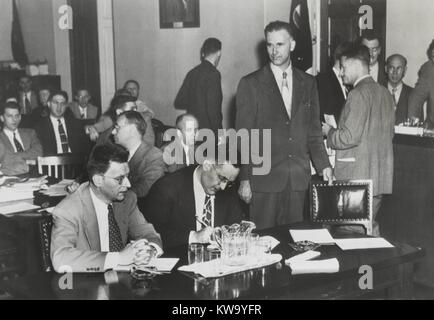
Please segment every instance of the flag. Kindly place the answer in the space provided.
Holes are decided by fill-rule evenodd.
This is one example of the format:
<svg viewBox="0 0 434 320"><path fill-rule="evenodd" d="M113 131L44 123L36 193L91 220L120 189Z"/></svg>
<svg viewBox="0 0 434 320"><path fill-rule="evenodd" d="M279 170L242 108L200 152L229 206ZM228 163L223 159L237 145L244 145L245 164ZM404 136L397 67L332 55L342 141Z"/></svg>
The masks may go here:
<svg viewBox="0 0 434 320"><path fill-rule="evenodd" d="M23 37L16 3L16 0L12 0L13 4L13 18L12 23L11 40L11 44L12 52L14 60L20 64L20 65L24 66L28 64L28 58L25 49Z"/></svg>
<svg viewBox="0 0 434 320"><path fill-rule="evenodd" d="M305 71L312 67L313 58L312 49L312 43L308 8L307 4L307 0L292 0L290 14L290 24L294 31L295 35L296 46L294 50L291 54L292 65L304 71Z"/></svg>

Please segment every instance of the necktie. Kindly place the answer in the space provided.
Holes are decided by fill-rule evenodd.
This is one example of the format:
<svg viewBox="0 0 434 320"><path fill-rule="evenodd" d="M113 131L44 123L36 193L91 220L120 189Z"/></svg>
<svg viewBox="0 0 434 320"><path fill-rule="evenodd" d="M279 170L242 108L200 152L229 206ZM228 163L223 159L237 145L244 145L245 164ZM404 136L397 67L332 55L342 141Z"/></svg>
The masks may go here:
<svg viewBox="0 0 434 320"><path fill-rule="evenodd" d="M16 138L16 134L14 131L13 136L13 141L16 148L17 152L24 152L24 150L21 144Z"/></svg>
<svg viewBox="0 0 434 320"><path fill-rule="evenodd" d="M109 204L108 207L108 211L109 233L109 251L112 252L117 252L121 251L124 247L122 241L122 239L119 227L115 219L114 214L113 208L111 204Z"/></svg>
<svg viewBox="0 0 434 320"><path fill-rule="evenodd" d="M397 88L392 88L392 94L395 107L397 106L397 101L396 96Z"/></svg>
<svg viewBox="0 0 434 320"><path fill-rule="evenodd" d="M69 149L69 146L68 139L61 121L62 120L58 119L58 129L60 137L62 148L63 153L68 153Z"/></svg>
<svg viewBox="0 0 434 320"><path fill-rule="evenodd" d="M283 100L288 114L289 118L291 118L291 109L292 99L290 89L288 84L287 73L283 71L282 89L281 91Z"/></svg>
<svg viewBox="0 0 434 320"><path fill-rule="evenodd" d="M85 112L82 112L81 115L81 119L85 119Z"/></svg>
<svg viewBox="0 0 434 320"><path fill-rule="evenodd" d="M26 92L24 95L24 106L23 110L24 114L29 114L31 113L31 109L30 102L28 98Z"/></svg>
<svg viewBox="0 0 434 320"><path fill-rule="evenodd" d="M204 205L202 221L206 226L212 227L212 209L211 196L207 195L206 194Z"/></svg>

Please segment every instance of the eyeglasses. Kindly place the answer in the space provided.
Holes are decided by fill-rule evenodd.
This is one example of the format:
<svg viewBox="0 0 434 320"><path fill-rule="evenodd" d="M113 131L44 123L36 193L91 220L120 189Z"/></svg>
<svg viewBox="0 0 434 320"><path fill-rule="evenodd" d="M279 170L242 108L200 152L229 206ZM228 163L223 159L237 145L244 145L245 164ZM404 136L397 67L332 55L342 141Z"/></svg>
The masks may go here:
<svg viewBox="0 0 434 320"><path fill-rule="evenodd" d="M220 182L220 184L223 183L226 185L226 188L229 188L233 186L234 182L235 181L232 181L225 177L220 175L220 174L217 173L217 176Z"/></svg>
<svg viewBox="0 0 434 320"><path fill-rule="evenodd" d="M125 175L117 177L113 177L102 175L106 178L109 178L114 180L117 181L118 184L121 185L126 181L124 180L129 178L127 177L129 176Z"/></svg>

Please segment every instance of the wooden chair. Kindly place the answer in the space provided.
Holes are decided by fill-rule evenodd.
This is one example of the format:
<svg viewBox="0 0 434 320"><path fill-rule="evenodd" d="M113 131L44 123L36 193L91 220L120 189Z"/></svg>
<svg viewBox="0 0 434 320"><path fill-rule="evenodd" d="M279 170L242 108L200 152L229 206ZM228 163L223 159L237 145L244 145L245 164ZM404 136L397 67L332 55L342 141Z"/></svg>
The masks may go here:
<svg viewBox="0 0 434 320"><path fill-rule="evenodd" d="M83 155L63 155L59 156L38 157L38 174L47 174L48 176L60 179L73 179L80 175L83 172L87 157Z"/></svg>
<svg viewBox="0 0 434 320"><path fill-rule="evenodd" d="M311 184L310 193L310 217L312 222L318 222L324 225L331 225L335 226L342 225L348 226L353 225L360 225L364 227L367 235L372 235L372 201L373 197L372 184L372 180L353 180L349 181L335 181L330 187L327 182L316 182Z"/></svg>

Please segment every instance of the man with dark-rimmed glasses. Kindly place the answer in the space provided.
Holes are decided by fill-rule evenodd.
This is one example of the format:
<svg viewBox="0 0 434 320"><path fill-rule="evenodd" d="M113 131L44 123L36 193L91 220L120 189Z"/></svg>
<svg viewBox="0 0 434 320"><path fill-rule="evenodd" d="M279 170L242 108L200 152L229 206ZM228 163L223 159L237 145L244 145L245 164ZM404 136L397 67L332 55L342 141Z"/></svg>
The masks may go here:
<svg viewBox="0 0 434 320"><path fill-rule="evenodd" d="M54 269L59 272L63 270L75 272L103 272L110 269L115 269L120 265L128 265L134 263L147 263L151 257L162 255L162 247L161 238L152 225L146 221L137 207L136 195L129 189L131 185L128 178L129 171L128 162L128 151L120 145L107 144L95 147L90 157L87 167L90 182L84 183L76 191L61 202L53 211L53 224L51 248L51 257Z"/></svg>

